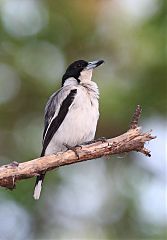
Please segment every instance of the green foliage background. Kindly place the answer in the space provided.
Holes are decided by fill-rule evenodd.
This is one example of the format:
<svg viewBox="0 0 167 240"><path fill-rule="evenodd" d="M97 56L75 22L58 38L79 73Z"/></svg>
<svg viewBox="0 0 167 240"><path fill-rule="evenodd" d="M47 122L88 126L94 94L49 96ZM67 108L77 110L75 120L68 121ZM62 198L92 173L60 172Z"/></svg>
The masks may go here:
<svg viewBox="0 0 167 240"><path fill-rule="evenodd" d="M140 103L143 109L141 124L148 129L153 128L153 134L161 134L154 144L148 146L152 151L154 156L150 159L134 154L114 157L63 168L48 174L40 201L36 202L32 197L34 179L18 182L16 190L11 192L4 189L0 189L0 239L126 239L165 239L165 216L166 212L165 193L165 183L166 177L165 164L165 135L166 129L165 117L167 104L166 99L166 49L165 45L167 40L166 1L148 1L91 0L87 1L73 0L59 0L55 1L47 0L40 1L26 0L1 0L0 5L0 161L1 165L14 161L22 162L38 157L40 153L43 127L43 114L44 106L49 96L60 87L61 77L69 63L77 59L84 59L88 60L105 59L105 64L95 71L93 78L99 85L100 93L100 118L97 132L97 136L112 137L126 131L136 105ZM152 197L143 198L153 188ZM155 159L154 148L158 152Z"/></svg>

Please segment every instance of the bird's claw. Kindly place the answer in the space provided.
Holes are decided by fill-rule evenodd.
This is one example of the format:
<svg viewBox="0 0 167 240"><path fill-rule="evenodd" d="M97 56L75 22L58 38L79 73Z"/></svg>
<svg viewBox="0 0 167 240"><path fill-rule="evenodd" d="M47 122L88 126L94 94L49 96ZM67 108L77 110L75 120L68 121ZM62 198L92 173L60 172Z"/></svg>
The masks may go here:
<svg viewBox="0 0 167 240"><path fill-rule="evenodd" d="M107 139L104 137L100 137L100 138L89 141L83 143L82 145L92 144L98 142L96 141L101 141L103 143L107 142Z"/></svg>
<svg viewBox="0 0 167 240"><path fill-rule="evenodd" d="M107 142L107 139L105 137L101 137L95 140L97 141L101 141L103 143Z"/></svg>
<svg viewBox="0 0 167 240"><path fill-rule="evenodd" d="M79 145L75 146L71 146L67 144L63 144L68 150L72 150L74 152L78 159L79 159L79 155L76 149L76 147L80 146Z"/></svg>
<svg viewBox="0 0 167 240"><path fill-rule="evenodd" d="M10 162L10 166L13 167L18 167L19 165L19 163L15 161L14 160L11 164Z"/></svg>

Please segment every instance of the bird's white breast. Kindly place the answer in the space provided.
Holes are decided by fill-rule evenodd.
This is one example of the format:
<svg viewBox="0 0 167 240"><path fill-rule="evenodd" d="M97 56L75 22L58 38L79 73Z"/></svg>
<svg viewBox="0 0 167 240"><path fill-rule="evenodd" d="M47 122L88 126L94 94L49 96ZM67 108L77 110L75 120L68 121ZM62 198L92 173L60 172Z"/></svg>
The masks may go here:
<svg viewBox="0 0 167 240"><path fill-rule="evenodd" d="M51 154L56 152L65 150L66 149L63 144L67 144L71 146L74 146L93 139L95 135L97 123L99 117L98 90L96 83L90 81L90 83L77 86L77 93L71 106L70 107L68 112L64 120L57 131L53 137L46 150L45 155Z"/></svg>

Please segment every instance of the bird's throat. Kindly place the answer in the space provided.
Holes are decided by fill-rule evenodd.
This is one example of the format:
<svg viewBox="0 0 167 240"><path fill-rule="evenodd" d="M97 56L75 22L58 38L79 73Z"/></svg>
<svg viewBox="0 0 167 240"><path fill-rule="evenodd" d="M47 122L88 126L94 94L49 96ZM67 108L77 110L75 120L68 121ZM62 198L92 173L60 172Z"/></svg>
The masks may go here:
<svg viewBox="0 0 167 240"><path fill-rule="evenodd" d="M93 69L89 69L89 70L86 69L84 70L80 73L79 79L81 82L82 83L90 82L92 78L92 75Z"/></svg>

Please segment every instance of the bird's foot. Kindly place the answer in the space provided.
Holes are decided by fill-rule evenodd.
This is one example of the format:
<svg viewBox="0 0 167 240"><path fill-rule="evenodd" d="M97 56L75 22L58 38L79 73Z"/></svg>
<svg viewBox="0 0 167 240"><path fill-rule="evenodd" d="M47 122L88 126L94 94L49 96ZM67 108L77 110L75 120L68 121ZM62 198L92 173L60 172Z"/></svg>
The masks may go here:
<svg viewBox="0 0 167 240"><path fill-rule="evenodd" d="M63 144L68 150L72 150L75 154L79 160L79 155L76 149L76 147L81 147L79 145L75 146L71 146L67 144Z"/></svg>
<svg viewBox="0 0 167 240"><path fill-rule="evenodd" d="M101 141L103 143L107 142L107 139L104 137L100 137L100 138L89 141L82 143L82 145L85 145L94 143L98 141Z"/></svg>
<svg viewBox="0 0 167 240"><path fill-rule="evenodd" d="M19 165L19 163L15 161L14 161L8 165L12 166L10 167L18 167Z"/></svg>
<svg viewBox="0 0 167 240"><path fill-rule="evenodd" d="M105 137L101 137L95 140L97 141L101 141L103 143L107 142L107 139Z"/></svg>
<svg viewBox="0 0 167 240"><path fill-rule="evenodd" d="M91 144L97 142L94 140L90 140L92 141L87 141L82 143L82 145L86 145Z"/></svg>

